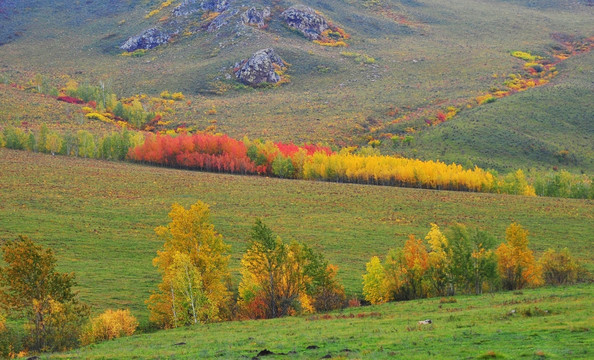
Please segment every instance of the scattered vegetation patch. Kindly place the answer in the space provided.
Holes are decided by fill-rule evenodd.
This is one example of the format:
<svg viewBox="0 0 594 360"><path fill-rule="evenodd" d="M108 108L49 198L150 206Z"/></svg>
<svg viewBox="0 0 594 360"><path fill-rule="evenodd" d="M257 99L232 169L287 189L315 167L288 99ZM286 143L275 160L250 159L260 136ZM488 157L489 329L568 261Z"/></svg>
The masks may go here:
<svg viewBox="0 0 594 360"><path fill-rule="evenodd" d="M349 58L352 58L355 62L365 64L373 64L376 62L375 58L371 57L367 55L355 52L350 52L344 51L340 53L341 56Z"/></svg>

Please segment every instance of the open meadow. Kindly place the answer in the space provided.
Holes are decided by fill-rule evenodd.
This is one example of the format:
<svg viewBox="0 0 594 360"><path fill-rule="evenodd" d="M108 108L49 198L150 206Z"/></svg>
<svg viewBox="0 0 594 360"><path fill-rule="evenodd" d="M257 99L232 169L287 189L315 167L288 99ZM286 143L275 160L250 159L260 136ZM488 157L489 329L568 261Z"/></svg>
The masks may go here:
<svg viewBox="0 0 594 360"><path fill-rule="evenodd" d="M339 268L339 277L345 285L348 294L360 296L365 263L374 255L383 256L389 249L401 246L411 233L423 238L430 229L430 222L444 228L455 223L481 228L503 241L506 227L517 221L530 232L530 247L539 254L549 247L557 249L566 247L591 269L594 259L590 244L594 238L594 201L440 191L291 180L184 171L117 162L91 160L0 149L0 229L2 238L14 238L20 233L56 250L60 270L76 272L82 298L95 306L97 311L108 308L129 308L142 320L148 319L145 301L158 282L159 275L151 263L162 243L152 229L169 222L167 214L175 201L186 207L200 199L211 205L212 219L216 229L232 247L231 268L237 282L240 257L247 247L249 230L258 216L284 239L301 241L319 250Z"/></svg>
<svg viewBox="0 0 594 360"><path fill-rule="evenodd" d="M165 358L187 359L204 358L221 358L236 359L253 358L265 349L274 353L261 359L310 359L314 358L355 359L391 359L395 358L418 359L436 358L443 359L591 359L594 351L591 320L593 315L594 301L592 284L568 287L547 288L490 294L481 296L457 296L454 303L443 303L437 298L348 309L323 315L303 316L270 320L231 322L188 327L152 334L143 334L94 345L64 354L56 354L47 358L121 359L142 358L150 359ZM418 320L432 319L432 325L418 325Z"/></svg>

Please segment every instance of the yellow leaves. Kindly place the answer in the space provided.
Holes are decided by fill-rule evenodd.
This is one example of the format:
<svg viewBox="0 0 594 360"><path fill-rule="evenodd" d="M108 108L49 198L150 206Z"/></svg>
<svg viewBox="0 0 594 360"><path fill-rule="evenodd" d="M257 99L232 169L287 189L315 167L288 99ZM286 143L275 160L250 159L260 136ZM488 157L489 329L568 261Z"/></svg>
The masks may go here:
<svg viewBox="0 0 594 360"><path fill-rule="evenodd" d="M4 314L0 311L0 334L5 331L6 331L6 318Z"/></svg>
<svg viewBox="0 0 594 360"><path fill-rule="evenodd" d="M86 118L89 119L99 120L106 123L113 123L113 120L102 114L95 112L90 112L85 115Z"/></svg>
<svg viewBox="0 0 594 360"><path fill-rule="evenodd" d="M157 256L152 263L158 267L164 279L159 286L160 293L153 294L148 302L152 318L164 327L174 327L188 323L217 321L222 318L229 294L226 284L229 277L228 264L229 256L227 255L230 247L223 242L222 236L216 233L210 221L210 210L207 204L199 201L187 209L178 204L173 204L169 215L171 222L166 226L158 226L154 232L165 241L163 249L157 252ZM187 314L193 315L188 319Z"/></svg>
<svg viewBox="0 0 594 360"><path fill-rule="evenodd" d="M417 186L428 188L433 188L457 190L489 191L493 186L495 180L491 174L479 168L468 170L463 169L460 165L452 164L448 165L438 161L425 161L387 156L383 156L371 153L366 156L341 152L341 153L328 155L323 153L317 153L309 157L303 165L303 178L308 179L319 179L369 183L386 185Z"/></svg>
<svg viewBox="0 0 594 360"><path fill-rule="evenodd" d="M363 277L363 293L366 300L373 304L380 304L388 301L389 297L386 285L386 281L385 270L378 257L374 256L366 265L366 273Z"/></svg>
<svg viewBox="0 0 594 360"><path fill-rule="evenodd" d="M542 59L542 57L533 55L527 52L517 51L515 51L511 53L512 56L526 61L533 61Z"/></svg>
<svg viewBox="0 0 594 360"><path fill-rule="evenodd" d="M480 105L487 103L489 103L494 101L497 99L491 94L484 94L486 95L477 96L476 98L476 102Z"/></svg>
<svg viewBox="0 0 594 360"><path fill-rule="evenodd" d="M159 7L149 12L145 17L147 19L152 17L159 13L160 11L169 6L172 4L173 0L167 0L159 5Z"/></svg>
<svg viewBox="0 0 594 360"><path fill-rule="evenodd" d="M313 305L313 299L308 295L304 292L302 292L299 296L299 302L301 306L301 309L304 314L310 314L315 313L315 309Z"/></svg>
<svg viewBox="0 0 594 360"><path fill-rule="evenodd" d="M185 97L182 92L176 92L171 95L172 100L177 101L181 101L185 99Z"/></svg>
<svg viewBox="0 0 594 360"><path fill-rule="evenodd" d="M115 310L108 309L103 313L92 319L87 327L81 336L81 344L86 345L125 336L129 336L133 334L138 326L138 322L135 317L131 314L129 310Z"/></svg>
<svg viewBox="0 0 594 360"><path fill-rule="evenodd" d="M537 286L542 284L542 279L540 266L535 259L532 251L528 249L528 232L516 223L512 223L506 230L506 243L501 244L496 251L498 258L498 270L503 282L503 286L508 289L520 289L526 286Z"/></svg>

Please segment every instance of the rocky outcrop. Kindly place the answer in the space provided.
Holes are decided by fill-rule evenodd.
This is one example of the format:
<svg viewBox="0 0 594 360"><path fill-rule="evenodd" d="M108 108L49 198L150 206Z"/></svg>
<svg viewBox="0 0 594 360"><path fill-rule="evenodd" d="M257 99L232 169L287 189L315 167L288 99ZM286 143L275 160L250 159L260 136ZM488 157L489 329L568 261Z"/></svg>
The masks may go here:
<svg viewBox="0 0 594 360"><path fill-rule="evenodd" d="M184 0L182 3L173 9L172 14L177 17L182 16L188 16L202 10L202 6L198 2L198 0Z"/></svg>
<svg viewBox="0 0 594 360"><path fill-rule="evenodd" d="M288 26L301 32L304 36L310 40L320 40L322 32L330 28L325 18L315 12L312 8L301 5L293 6L284 11L281 15Z"/></svg>
<svg viewBox="0 0 594 360"><path fill-rule="evenodd" d="M122 49L129 52L132 52L139 49L143 49L148 50L168 42L171 38L169 34L159 29L155 28L150 28L137 35L130 38L122 45L119 47Z"/></svg>
<svg viewBox="0 0 594 360"><path fill-rule="evenodd" d="M201 8L206 11L216 12L221 13L228 9L230 4L231 3L227 0L204 0L201 4Z"/></svg>
<svg viewBox="0 0 594 360"><path fill-rule="evenodd" d="M271 47L267 49L259 50L248 59L236 65L235 75L238 80L247 85L254 86L264 83L277 83L281 80L281 76L277 72L277 70L285 68L285 63L275 52Z"/></svg>
<svg viewBox="0 0 594 360"><path fill-rule="evenodd" d="M265 27L265 21L271 16L270 8L266 7L260 10L253 7L245 11L241 16L241 20L244 25L249 25L256 26L259 28Z"/></svg>
<svg viewBox="0 0 594 360"><path fill-rule="evenodd" d="M208 26L207 30L208 32L212 32L218 30L223 26L227 24L231 19L234 15L235 16L238 12L237 8L232 10L224 11L214 19L212 21Z"/></svg>

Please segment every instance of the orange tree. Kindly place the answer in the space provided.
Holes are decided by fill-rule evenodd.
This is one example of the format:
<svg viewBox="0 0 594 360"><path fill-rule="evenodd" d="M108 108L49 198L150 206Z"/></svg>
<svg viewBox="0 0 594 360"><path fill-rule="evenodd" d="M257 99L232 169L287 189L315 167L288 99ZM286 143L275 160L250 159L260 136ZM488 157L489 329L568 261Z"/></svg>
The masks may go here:
<svg viewBox="0 0 594 360"><path fill-rule="evenodd" d="M504 288L509 290L518 289L528 286L537 286L542 284L541 268L535 259L532 251L528 247L529 242L528 237L528 231L524 229L518 223L512 223L506 230L506 243L503 243L497 248L496 253L498 257L498 270Z"/></svg>

